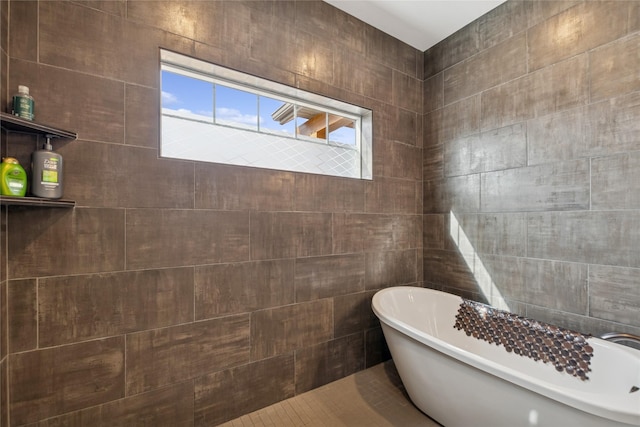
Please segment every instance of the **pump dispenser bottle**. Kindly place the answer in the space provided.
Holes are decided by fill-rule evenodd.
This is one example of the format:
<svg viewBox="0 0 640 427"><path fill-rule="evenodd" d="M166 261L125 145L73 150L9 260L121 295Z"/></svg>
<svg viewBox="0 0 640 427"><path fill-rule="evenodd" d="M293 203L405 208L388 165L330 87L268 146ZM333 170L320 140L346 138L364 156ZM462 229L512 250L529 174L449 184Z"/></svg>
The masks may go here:
<svg viewBox="0 0 640 427"><path fill-rule="evenodd" d="M60 154L53 152L49 136L47 136L47 140L42 149L33 152L31 157L32 179L31 192L34 196L52 199L57 199L62 197L63 193L63 160Z"/></svg>

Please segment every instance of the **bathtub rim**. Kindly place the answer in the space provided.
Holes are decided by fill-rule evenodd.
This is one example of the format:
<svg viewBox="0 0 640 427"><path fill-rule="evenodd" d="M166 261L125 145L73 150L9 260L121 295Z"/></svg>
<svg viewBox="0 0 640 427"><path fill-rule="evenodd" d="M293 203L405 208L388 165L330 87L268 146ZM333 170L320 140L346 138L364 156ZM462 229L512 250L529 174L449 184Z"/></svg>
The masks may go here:
<svg viewBox="0 0 640 427"><path fill-rule="evenodd" d="M453 345L440 338L425 333L401 321L391 318L389 313L385 313L380 304L381 299L388 293L409 292L416 292L437 295L441 298L455 299L461 304L462 298L457 295L433 289L414 286L396 286L382 289L376 292L372 299L372 310L381 322L405 335L446 355L504 380L548 398L557 401L574 408L603 418L638 426L640 422L640 409L633 411L629 404L621 404L629 401L618 396L603 395L594 400L592 393L555 385L520 372L481 356ZM640 351L593 337L589 337L589 341L597 345L628 353L635 358L640 357ZM631 396L630 400L637 396Z"/></svg>

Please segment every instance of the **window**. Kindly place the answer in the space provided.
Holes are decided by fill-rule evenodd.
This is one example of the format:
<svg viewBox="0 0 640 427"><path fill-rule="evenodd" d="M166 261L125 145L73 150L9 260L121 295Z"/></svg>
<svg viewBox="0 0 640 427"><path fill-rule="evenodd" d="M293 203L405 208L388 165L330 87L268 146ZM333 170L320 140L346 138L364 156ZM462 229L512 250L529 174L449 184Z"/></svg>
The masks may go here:
<svg viewBox="0 0 640 427"><path fill-rule="evenodd" d="M370 110L208 63L161 49L161 156L175 158L364 179L372 179L372 115Z"/></svg>

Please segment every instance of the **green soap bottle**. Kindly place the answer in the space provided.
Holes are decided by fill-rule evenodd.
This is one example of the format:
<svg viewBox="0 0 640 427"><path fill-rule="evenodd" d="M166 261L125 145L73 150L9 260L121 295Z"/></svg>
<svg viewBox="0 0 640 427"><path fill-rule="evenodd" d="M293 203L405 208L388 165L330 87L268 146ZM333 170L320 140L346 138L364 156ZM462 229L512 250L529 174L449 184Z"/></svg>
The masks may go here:
<svg viewBox="0 0 640 427"><path fill-rule="evenodd" d="M24 169L15 158L9 157L5 157L0 167L0 193L5 196L9 196L24 197L27 189L27 175Z"/></svg>

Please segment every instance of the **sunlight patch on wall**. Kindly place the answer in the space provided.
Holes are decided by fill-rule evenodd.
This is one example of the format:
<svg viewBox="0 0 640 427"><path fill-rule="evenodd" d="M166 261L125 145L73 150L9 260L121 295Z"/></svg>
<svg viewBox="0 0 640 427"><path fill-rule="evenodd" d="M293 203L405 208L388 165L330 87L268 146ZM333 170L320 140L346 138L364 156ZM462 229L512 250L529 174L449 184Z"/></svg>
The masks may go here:
<svg viewBox="0 0 640 427"><path fill-rule="evenodd" d="M450 222L449 233L452 239L455 243L467 266L474 276L478 287L490 305L498 309L510 311L510 309L476 251L464 230L460 225L458 220L452 210L450 213Z"/></svg>

